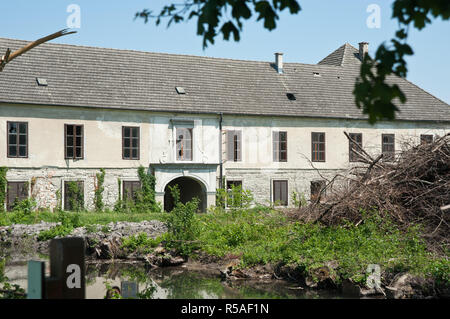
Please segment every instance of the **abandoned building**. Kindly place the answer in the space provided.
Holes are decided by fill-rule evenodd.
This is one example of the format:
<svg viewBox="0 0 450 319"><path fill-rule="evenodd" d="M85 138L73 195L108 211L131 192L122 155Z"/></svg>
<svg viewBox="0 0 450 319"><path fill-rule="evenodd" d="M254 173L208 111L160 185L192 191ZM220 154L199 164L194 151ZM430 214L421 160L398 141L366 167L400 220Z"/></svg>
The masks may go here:
<svg viewBox="0 0 450 319"><path fill-rule="evenodd" d="M43 44L9 64L0 74L0 166L8 167L6 208L11 209L14 200L33 196L40 207L54 209L60 200L65 209L70 209L66 196L68 182L75 181L83 188L85 209L93 209L97 174L101 168L105 169L103 201L110 209L124 193L131 194L140 187L137 171L138 166L145 166L156 178L156 198L168 211L172 204L168 195L168 185L179 184L183 201L199 197L202 210L216 203L216 189L222 186L240 185L251 191L256 203L291 206L294 194L313 197L320 188L324 176L331 176L355 163L353 146L342 132L347 132L368 151L374 154L385 154L384 160L394 160L404 140L419 143L447 133L450 128L450 106L405 79L392 78L407 96L407 102L398 106L397 120L380 122L372 126L355 104L352 93L359 71L361 54L367 51L367 43L360 43L358 49L348 44L343 45L316 64L284 63L282 53L275 53L274 62L249 61L56 44ZM0 39L0 52L24 46L28 42L14 39Z"/></svg>

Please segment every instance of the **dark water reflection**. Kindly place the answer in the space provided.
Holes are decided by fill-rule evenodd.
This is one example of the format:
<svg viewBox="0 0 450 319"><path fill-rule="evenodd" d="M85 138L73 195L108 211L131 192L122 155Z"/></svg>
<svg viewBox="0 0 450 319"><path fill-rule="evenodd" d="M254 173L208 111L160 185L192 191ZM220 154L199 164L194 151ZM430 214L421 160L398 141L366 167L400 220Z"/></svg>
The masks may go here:
<svg viewBox="0 0 450 319"><path fill-rule="evenodd" d="M162 299L225 299L234 298L239 299L254 298L261 299L265 298L272 299L308 299L331 298L346 298L336 291L320 291L304 289L300 289L293 284L278 280L257 281L251 280L222 281L215 272L204 270L189 270L183 267L159 268L151 269L142 264L105 263L103 264L88 264L86 270L86 298L91 299L103 299L106 295L108 287L121 287L123 281L136 283L139 296L143 298ZM10 278L9 282L18 284L26 290L27 282L27 262L17 262L6 266L6 275Z"/></svg>

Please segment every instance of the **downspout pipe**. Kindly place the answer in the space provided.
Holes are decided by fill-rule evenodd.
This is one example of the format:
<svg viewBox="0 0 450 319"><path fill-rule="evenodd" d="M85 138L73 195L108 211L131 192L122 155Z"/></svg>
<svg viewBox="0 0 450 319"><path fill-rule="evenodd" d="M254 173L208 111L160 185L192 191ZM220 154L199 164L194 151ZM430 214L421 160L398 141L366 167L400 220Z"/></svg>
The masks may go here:
<svg viewBox="0 0 450 319"><path fill-rule="evenodd" d="M220 167L219 184L220 185L219 188L222 188L223 186L223 161L222 156L223 152L222 147L223 142L222 139L222 129L223 117L223 113L219 113L219 163Z"/></svg>

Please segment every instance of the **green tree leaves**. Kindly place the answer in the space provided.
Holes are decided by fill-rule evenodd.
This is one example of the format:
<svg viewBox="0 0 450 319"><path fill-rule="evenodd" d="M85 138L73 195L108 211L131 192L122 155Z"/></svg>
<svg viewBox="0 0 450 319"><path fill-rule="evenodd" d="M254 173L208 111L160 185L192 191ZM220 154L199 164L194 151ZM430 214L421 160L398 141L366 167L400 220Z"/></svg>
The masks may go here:
<svg viewBox="0 0 450 319"><path fill-rule="evenodd" d="M152 11L145 9L136 13L135 18L142 18L146 24L151 19L155 19L156 25L159 25L162 19L168 19L167 26L169 26L173 23L177 23L195 18L197 19L197 35L203 36L203 47L206 48L210 44L214 44L215 37L222 33L224 40L229 40L232 33L234 41L240 41L240 33L243 29L243 20L249 20L253 15L257 15L257 21L262 20L264 28L271 30L276 29L276 22L279 18L278 13L288 8L291 14L297 14L301 9L296 0L275 0L269 1L263 0L259 1L253 0L191 0L178 4L173 3L165 6L156 14Z"/></svg>

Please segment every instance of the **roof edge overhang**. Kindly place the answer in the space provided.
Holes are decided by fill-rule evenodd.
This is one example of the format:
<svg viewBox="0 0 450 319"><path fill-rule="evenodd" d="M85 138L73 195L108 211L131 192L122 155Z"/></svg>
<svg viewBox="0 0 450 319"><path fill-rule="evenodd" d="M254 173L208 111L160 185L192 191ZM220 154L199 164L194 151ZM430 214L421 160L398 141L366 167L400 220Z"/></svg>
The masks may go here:
<svg viewBox="0 0 450 319"><path fill-rule="evenodd" d="M145 112L154 113L167 113L171 114L175 113L186 114L219 115L238 116L251 116L266 117L289 118L295 117L297 118L320 119L346 120L355 121L367 121L368 117L355 117L323 116L301 115L290 115L272 114L250 113L241 113L221 111L219 112L208 111L176 110L165 110L149 108L145 109L133 107L117 107L97 106L75 105L48 104L36 103L12 102L0 101L0 105L8 104L9 105L31 106L73 108L94 109L104 110L127 111ZM450 123L450 119L446 120L444 119L437 120L425 119L416 120L418 119L396 119L393 121L406 123L408 122L413 123L433 123L437 124L442 123ZM388 120L384 120L381 122L394 122Z"/></svg>

